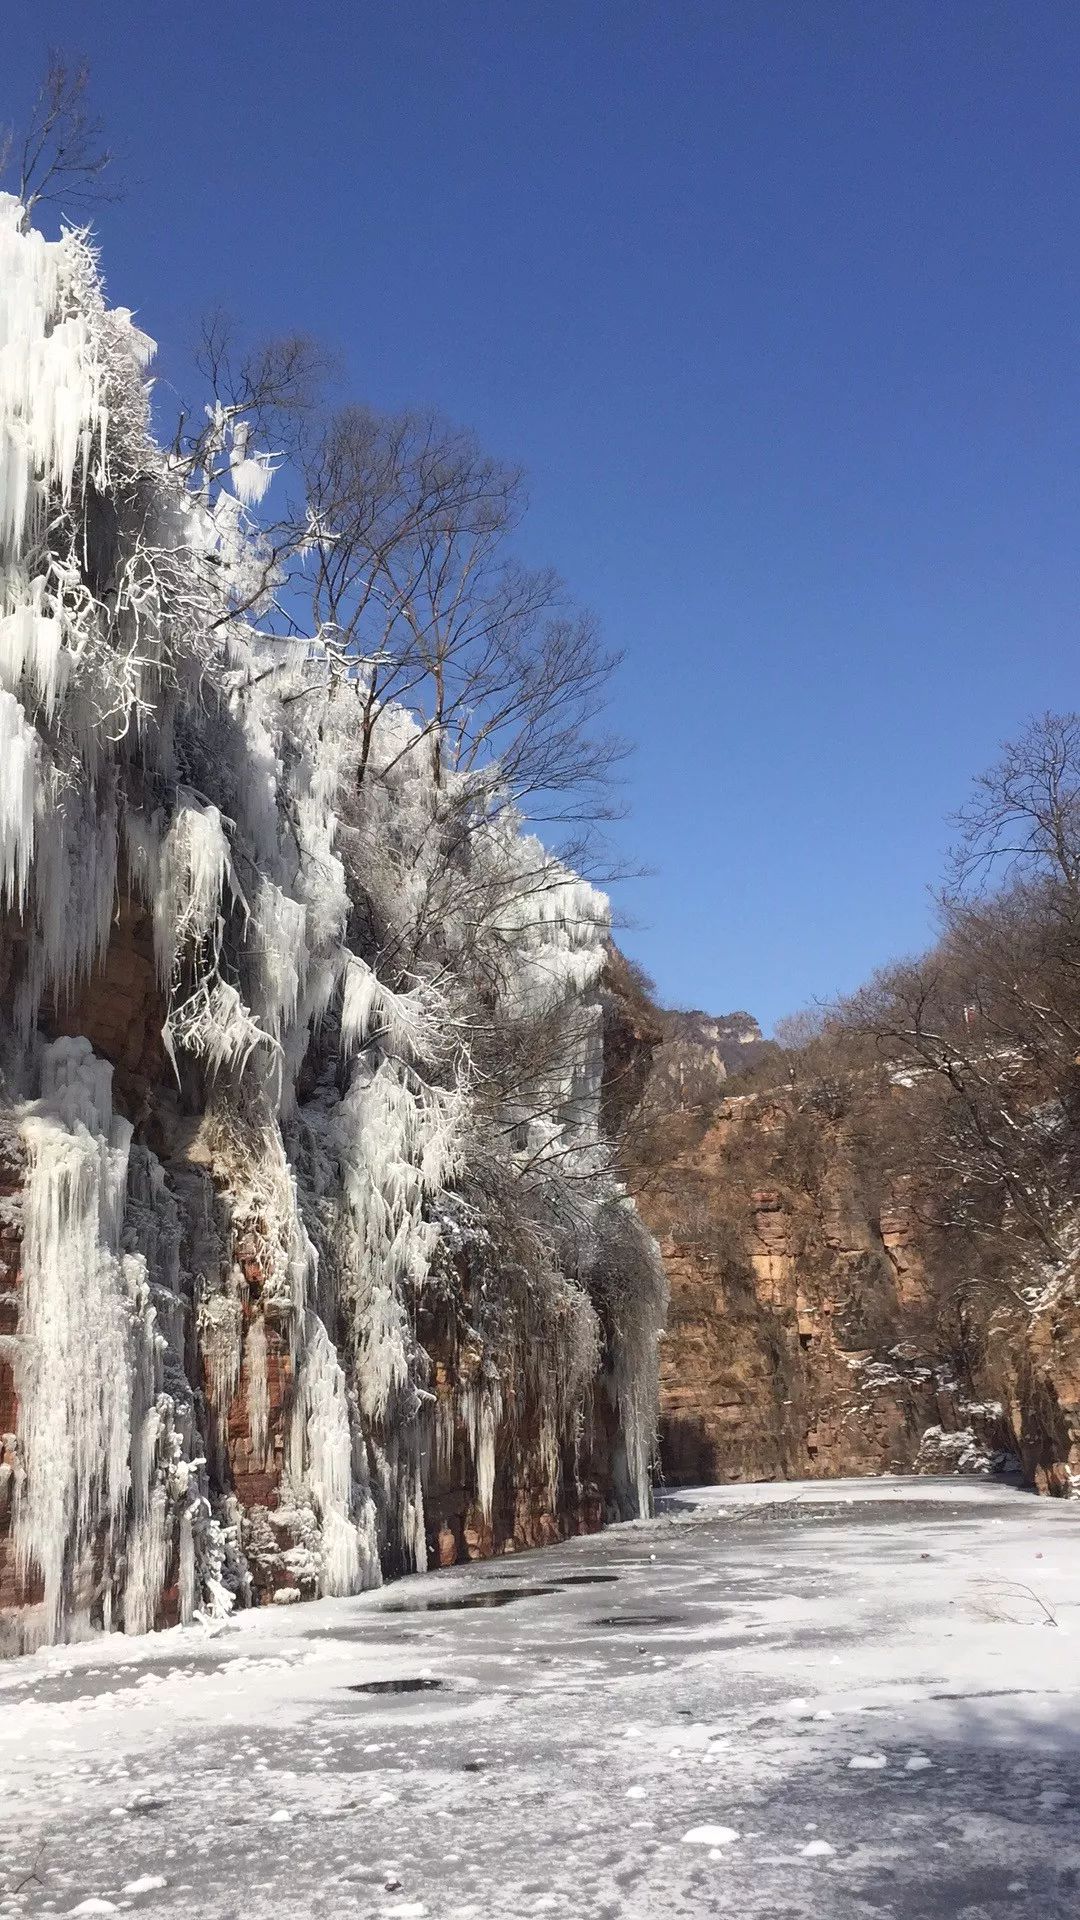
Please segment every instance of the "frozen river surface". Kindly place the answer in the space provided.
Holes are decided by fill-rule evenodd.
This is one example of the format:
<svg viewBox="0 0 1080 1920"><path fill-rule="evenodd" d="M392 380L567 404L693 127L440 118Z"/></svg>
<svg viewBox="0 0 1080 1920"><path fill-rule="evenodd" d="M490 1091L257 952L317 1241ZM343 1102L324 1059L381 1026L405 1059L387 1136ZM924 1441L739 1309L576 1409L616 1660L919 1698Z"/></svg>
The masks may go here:
<svg viewBox="0 0 1080 1920"><path fill-rule="evenodd" d="M351 1915L356 1920L616 1920L616 1916L849 1917L1052 1920L1080 1915L1080 1503L1054 1503L978 1482L884 1480L709 1490L678 1496L658 1519L552 1549L398 1583L375 1595L244 1615L225 1625L55 1650L0 1667L0 1914L134 1913L253 1919Z"/></svg>

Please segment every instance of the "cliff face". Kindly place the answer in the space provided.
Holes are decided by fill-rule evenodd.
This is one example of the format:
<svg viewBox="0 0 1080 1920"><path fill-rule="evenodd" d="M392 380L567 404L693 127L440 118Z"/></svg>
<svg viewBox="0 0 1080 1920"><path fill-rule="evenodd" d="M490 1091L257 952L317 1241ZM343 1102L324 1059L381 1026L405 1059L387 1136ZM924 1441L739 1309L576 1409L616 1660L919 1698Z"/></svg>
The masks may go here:
<svg viewBox="0 0 1080 1920"><path fill-rule="evenodd" d="M1051 1297L1039 1304L1033 1314L1013 1306L1001 1310L989 1321L980 1377L1003 1406L1011 1445L1018 1454L1026 1480L1041 1492L1063 1497L1080 1495L1080 1276L1074 1268L1052 1287Z"/></svg>
<svg viewBox="0 0 1080 1920"><path fill-rule="evenodd" d="M526 832L498 769L455 765L450 736L375 690L377 667L321 632L301 642L253 624L268 607L274 564L251 513L273 473L233 408L214 413L199 469L185 476L152 441L143 371L151 345L106 301L87 239L23 233L17 203L0 196L0 442L9 448L0 516L0 1645L22 1646L110 1626L135 1631L256 1601L357 1592L394 1572L534 1543L648 1508L664 1279L656 1251L617 1182L608 1130L645 1039L620 1005L605 900Z"/></svg>
<svg viewBox="0 0 1080 1920"><path fill-rule="evenodd" d="M42 1023L49 1036L78 1035L113 1071L114 1101L155 1155L182 1221L171 1346L183 1376L169 1381L173 1396L186 1399L206 1456L204 1494L208 1511L224 1517L222 1559L238 1601L281 1604L313 1596L323 1587L321 1513L298 1502L290 1465L304 1408L298 1401L298 1365L290 1311L268 1288L258 1229L236 1234L230 1227L227 1179L201 1135L198 1116L183 1116L162 1069L161 1031L164 1015L147 916L128 900L118 913L103 965L61 1014L48 1009ZM429 1362L430 1414L419 1456L422 1546L388 1531L375 1574L408 1570L418 1562L438 1566L552 1542L575 1532L590 1531L636 1510L610 1361L601 1367L581 1428L552 1442L553 1407L522 1375L494 1394L481 1347L461 1343L457 1321L478 1314L466 1250L460 1256L461 1299L453 1306L437 1294L418 1302L415 1335ZM14 1532L16 1492L26 1481L15 1368L29 1337L19 1265L28 1172L17 1113L9 1110L0 1124L0 1651L12 1651L37 1639L44 1588L40 1567L20 1563ZM622 1107L647 1071L654 1034L621 980L619 955L613 954L605 987L605 1084L612 1107ZM152 1610L137 1623L161 1628L184 1617L181 1513L162 1535L163 1572ZM75 1618L103 1620L101 1565L82 1570L83 1588L68 1595ZM228 1304L226 1313L205 1311L206 1294ZM94 1558L111 1550L99 1537Z"/></svg>
<svg viewBox="0 0 1080 1920"><path fill-rule="evenodd" d="M1063 1494L1080 1485L1080 1315L1070 1277L1061 1280L1052 1301L1034 1313L992 1288L958 1298L950 1277L950 1236L930 1230L901 1186L866 1177L847 1122L789 1096L758 1095L723 1103L708 1121L688 1113L670 1115L663 1125L664 1149L641 1198L642 1208L661 1244L672 1290L661 1363L661 1463L666 1479L678 1483L916 1471L986 1470L990 1464L1017 1464L1038 1489Z"/></svg>

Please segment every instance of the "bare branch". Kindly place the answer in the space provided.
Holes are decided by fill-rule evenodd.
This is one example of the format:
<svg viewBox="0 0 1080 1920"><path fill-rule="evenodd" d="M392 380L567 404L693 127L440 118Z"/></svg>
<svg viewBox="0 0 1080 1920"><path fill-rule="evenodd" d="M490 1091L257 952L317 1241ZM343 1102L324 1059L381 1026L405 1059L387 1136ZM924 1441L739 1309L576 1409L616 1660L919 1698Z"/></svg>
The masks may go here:
<svg viewBox="0 0 1080 1920"><path fill-rule="evenodd" d="M104 142L102 122L87 111L89 68L84 58L73 61L53 48L26 130L21 139L9 130L0 141L0 178L8 171L15 173L15 193L24 205L23 228L28 230L37 209L43 204L59 202L72 207L117 200L120 189L109 187L102 179L114 156Z"/></svg>

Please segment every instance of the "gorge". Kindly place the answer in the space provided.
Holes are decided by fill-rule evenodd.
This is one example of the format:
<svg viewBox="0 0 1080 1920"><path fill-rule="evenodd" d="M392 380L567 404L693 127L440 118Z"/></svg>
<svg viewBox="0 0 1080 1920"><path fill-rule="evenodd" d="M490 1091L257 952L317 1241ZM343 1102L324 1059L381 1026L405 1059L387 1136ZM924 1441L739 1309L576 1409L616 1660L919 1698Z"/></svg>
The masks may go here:
<svg viewBox="0 0 1080 1920"><path fill-rule="evenodd" d="M206 419L166 448L151 423L150 340L108 302L88 232L46 240L5 195L0 220L0 1649L11 1652L119 1627L127 1633L372 1588L388 1577L545 1543L651 1512L652 1484L1001 1470L1054 1495L1080 1486L1080 1324L1073 1217L1080 1163L1072 994L1080 945L1080 728L1066 716L1028 738L1027 865L988 901L952 900L941 947L919 968L893 969L786 1049L764 1040L750 1014L664 1013L613 940L607 898L530 830L530 806L590 786L610 749L587 738L605 660L550 581L503 557L516 482L452 429L345 408L323 428L316 455L274 452L305 379L304 343L278 342L233 372L227 342L210 335ZM1039 816L1037 750L1047 752L1065 815ZM274 522L262 502L301 474L302 502ZM982 819L968 834L972 858L995 858Z"/></svg>
<svg viewBox="0 0 1080 1920"><path fill-rule="evenodd" d="M541 0L143 8L58 0L7 10L0 72L0 1920L1079 1920L1080 1835L1080 703L1077 699L1076 108L1080 13L1069 5Z"/></svg>

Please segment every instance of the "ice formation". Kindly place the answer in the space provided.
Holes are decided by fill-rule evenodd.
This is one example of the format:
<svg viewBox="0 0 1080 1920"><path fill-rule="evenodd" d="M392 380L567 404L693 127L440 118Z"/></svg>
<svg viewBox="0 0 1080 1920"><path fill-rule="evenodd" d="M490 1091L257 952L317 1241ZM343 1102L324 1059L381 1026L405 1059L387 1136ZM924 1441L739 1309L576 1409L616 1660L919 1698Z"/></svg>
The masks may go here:
<svg viewBox="0 0 1080 1920"><path fill-rule="evenodd" d="M599 1123L607 902L545 851L511 813L474 805L466 778L433 772L429 742L405 709L386 706L360 766L357 706L366 666L259 632L245 616L264 557L251 516L275 470L239 419L221 426L229 452L216 483L187 483L152 440L144 372L151 346L125 313L108 309L88 235L69 230L55 243L21 230L19 204L0 197L0 972L12 1011L0 1028L3 1093L26 1156L19 1325L11 1338L16 1396L12 1548L35 1638L61 1639L87 1620L134 1629L263 1596L352 1592L426 1559L431 1475L464 1474L482 1527L527 1487L553 1510L598 1435L615 1438L623 1513L646 1508L663 1285L657 1256L613 1178ZM100 974L123 911L141 913L152 933L165 1055L140 1104L115 1098L110 1064L63 1018ZM557 1036L522 1086L501 1089L492 1062L502 1038L545 1025ZM240 1408L247 1454L235 1452Z"/></svg>

